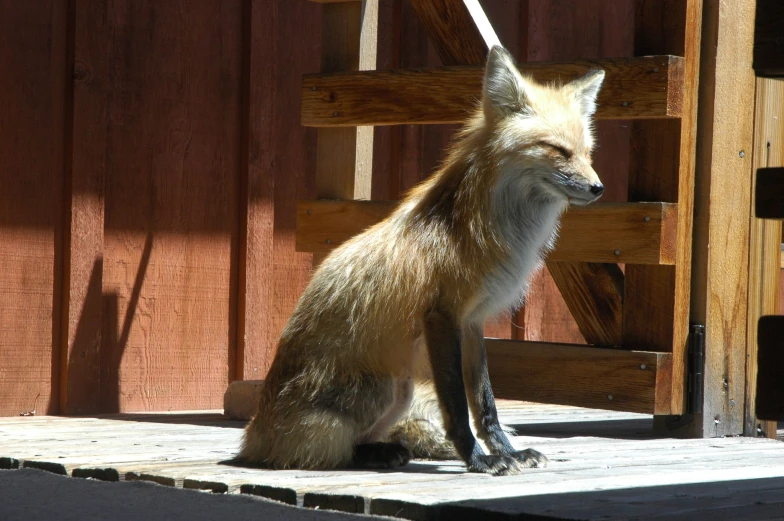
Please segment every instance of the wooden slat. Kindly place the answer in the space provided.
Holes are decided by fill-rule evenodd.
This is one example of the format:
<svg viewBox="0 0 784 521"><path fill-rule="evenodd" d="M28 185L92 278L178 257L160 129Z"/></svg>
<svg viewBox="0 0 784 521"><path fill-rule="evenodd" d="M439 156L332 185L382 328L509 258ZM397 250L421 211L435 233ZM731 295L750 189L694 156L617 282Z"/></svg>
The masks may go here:
<svg viewBox="0 0 784 521"><path fill-rule="evenodd" d="M488 366L495 397L502 398L654 414L666 414L670 412L669 396L671 384L668 377L671 354L596 348L588 349L583 346L487 339L486 343L488 355Z"/></svg>
<svg viewBox="0 0 784 521"><path fill-rule="evenodd" d="M463 122L476 107L481 94L483 67L445 67L437 68L304 75L303 80L301 121L303 125L320 127L327 126L457 123ZM647 57L586 60L569 63L529 63L520 65L521 69L532 74L537 81L545 82L567 80L577 77L594 67L604 69L607 75L599 95L596 119L676 118L682 115L683 80L683 59L673 56L649 56Z"/></svg>
<svg viewBox="0 0 784 521"><path fill-rule="evenodd" d="M677 226L677 206L673 204L655 203L610 203L570 209L563 217L559 241L547 259L561 261L621 262L647 264L671 264L675 258L674 239ZM359 202L351 201L300 201L297 210L297 251L322 252L330 251L353 236L387 216L395 207L398 202L388 201Z"/></svg>
<svg viewBox="0 0 784 521"><path fill-rule="evenodd" d="M94 81L88 81L90 77L104 78L108 76L108 60L106 49L109 31L104 22L98 23L103 9L88 3L84 9L77 9L75 15L75 57L73 95L73 153L70 178L66 182L66 212L64 254L63 320L60 386L60 414L86 414L98 412L100 405L100 374L102 331L102 289L103 283L105 180L107 165L107 122L108 90Z"/></svg>
<svg viewBox="0 0 784 521"><path fill-rule="evenodd" d="M762 434L776 438L776 423L758 418L755 412L758 366L757 324L760 317L778 313L780 277L782 222L755 218L753 207L751 218L751 231L749 249L749 287L748 298L746 388L744 436L756 436ZM758 182L772 173L768 170L757 170L761 167L784 164L784 81L758 77L756 81L754 136L754 145L751 170L758 172L751 180L755 184L756 204L770 194L776 192L775 187L765 186L766 181ZM779 188L779 201L784 199L784 167L778 170ZM784 219L784 206L780 215Z"/></svg>
<svg viewBox="0 0 784 521"><path fill-rule="evenodd" d="M731 3L705 2L703 21L703 53L701 57L698 124L699 130L695 183L694 244L694 268L691 275L691 320L705 325L704 401L702 417L698 419L704 436L738 435L744 431L744 408L741 404L746 392L746 358L750 223L751 207L752 154L754 122L755 78L749 63L753 45L754 0L738 0Z"/></svg>
<svg viewBox="0 0 784 521"><path fill-rule="evenodd" d="M429 37L444 65L479 65L484 63L488 50L498 39L478 3L474 0L412 0L412 4Z"/></svg>
<svg viewBox="0 0 784 521"><path fill-rule="evenodd" d="M588 343L600 346L621 346L622 339L623 273L617 264L609 264L560 262L548 261L547 266L558 286L569 288L569 291L562 292L570 312L575 318L580 331ZM585 270L593 270L593 276L584 276ZM585 281L580 284L573 284L574 280Z"/></svg>
<svg viewBox="0 0 784 521"><path fill-rule="evenodd" d="M757 417L765 420L778 421L784 421L784 370L784 316L764 316L759 320L757 332L758 347L756 393L755 408Z"/></svg>
<svg viewBox="0 0 784 521"><path fill-rule="evenodd" d="M62 300L62 251L64 166L69 147L66 138L70 123L66 116L69 106L69 61L67 55L68 11L66 2L52 0L33 3L8 1L0 2L0 58L5 73L0 76L0 91L3 101L0 105L0 416L14 416L35 410L39 414L53 414L58 412L61 304Z"/></svg>
<svg viewBox="0 0 784 521"><path fill-rule="evenodd" d="M755 210L755 217L765 219L784 219L784 167L778 167L774 168L761 168L756 171ZM777 82L772 82L771 85L776 91L781 91L775 87ZM777 99L779 107L781 106L781 99ZM781 122L777 122L780 128ZM779 109L780 113L784 111Z"/></svg>
<svg viewBox="0 0 784 521"><path fill-rule="evenodd" d="M784 35L782 31L784 27L784 4L779 0L756 0L756 13L754 37L753 66L757 75L767 77L784 77Z"/></svg>
<svg viewBox="0 0 784 521"><path fill-rule="evenodd" d="M697 92L702 13L702 2L698 0L637 0L635 15L635 55L672 54L683 56L683 86L684 92L682 120L632 121L628 200L633 201L662 201L678 203L679 215L675 252L675 266L626 265L624 284L623 344L647 350L673 352L672 411L683 412L684 403L685 359L689 320L692 235L694 162L695 154Z"/></svg>

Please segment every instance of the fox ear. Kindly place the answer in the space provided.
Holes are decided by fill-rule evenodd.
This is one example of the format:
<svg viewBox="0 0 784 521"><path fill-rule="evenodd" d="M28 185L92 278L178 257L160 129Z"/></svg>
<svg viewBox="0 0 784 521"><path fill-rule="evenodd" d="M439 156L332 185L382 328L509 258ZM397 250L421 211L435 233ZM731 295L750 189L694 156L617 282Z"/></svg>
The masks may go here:
<svg viewBox="0 0 784 521"><path fill-rule="evenodd" d="M489 52L485 71L483 91L483 105L486 116L491 117L504 116L524 109L528 104L528 99L525 82L514 63L512 56L501 46L495 45Z"/></svg>
<svg viewBox="0 0 784 521"><path fill-rule="evenodd" d="M586 75L573 81L569 84L573 89L576 98L585 116L592 116L596 111L596 100L605 76L605 72L600 69L591 69Z"/></svg>

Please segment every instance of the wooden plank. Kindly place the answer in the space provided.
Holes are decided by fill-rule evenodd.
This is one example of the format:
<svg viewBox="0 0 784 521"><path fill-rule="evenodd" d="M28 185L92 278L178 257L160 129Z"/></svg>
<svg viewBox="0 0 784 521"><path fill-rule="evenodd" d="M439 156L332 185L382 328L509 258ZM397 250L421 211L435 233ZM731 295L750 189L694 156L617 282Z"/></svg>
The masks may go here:
<svg viewBox="0 0 784 521"><path fill-rule="evenodd" d="M499 398L512 399L654 414L666 414L670 412L668 400L657 399L657 391L665 389L668 396L671 383L668 378L671 354L596 348L588 350L585 346L487 339L486 343L488 355L488 366L494 393Z"/></svg>
<svg viewBox="0 0 784 521"><path fill-rule="evenodd" d="M757 0L754 32L753 67L757 76L784 78L784 36L782 36L782 27L784 27L784 4L777 0Z"/></svg>
<svg viewBox="0 0 784 521"><path fill-rule="evenodd" d="M250 3L250 14L244 21L250 25L250 44L247 49L247 108L248 130L246 203L244 267L240 269L239 296L241 304L239 309L238 342L244 341L244 349L238 353L238 378L263 378L273 360L279 336L307 282L312 265L312 254L295 253L294 240L295 215L291 210L298 199L314 197L313 176L316 166L315 130L303 128L292 114L299 102L299 92L291 86L299 85L303 71L318 70L320 55L302 50L317 48L321 41L320 31L299 31L301 27L317 27L321 25L321 10L305 2L275 2L271 4L255 1Z"/></svg>
<svg viewBox="0 0 784 521"><path fill-rule="evenodd" d="M757 336L758 342L756 392L754 407L758 418L773 421L784 421L784 387L781 383L784 379L784 334L784 316L771 316L762 316L758 322Z"/></svg>
<svg viewBox="0 0 784 521"><path fill-rule="evenodd" d="M777 191L773 186L765 186L765 179L771 172L758 168L784 164L784 82L770 79L757 78L756 83L754 133L754 144L752 162L752 171L757 173L752 178L756 195L751 221L751 229L749 249L749 278L747 335L746 394L745 404L744 435L749 436L764 435L775 439L777 430L776 422L760 420L755 412L758 365L758 321L761 316L778 314L779 300L782 224L778 221L757 219L754 215L760 213L760 200L771 201L766 196ZM778 168L780 198L784 200L784 168ZM784 206L779 215L784 219Z"/></svg>
<svg viewBox="0 0 784 521"><path fill-rule="evenodd" d="M581 333L589 344L600 346L620 346L622 341L622 319L623 273L617 264L600 264L588 263L581 265L570 262L550 262L546 264L554 279L559 282L559 287L567 287L571 289L565 294L565 301L572 315L581 318L576 321ZM585 270L594 270L593 276L585 276ZM579 283L572 283L576 279Z"/></svg>
<svg viewBox="0 0 784 521"><path fill-rule="evenodd" d="M466 120L475 109L480 98L483 67L452 67L307 75L303 76L301 121L304 126L329 127L337 126L454 123L460 123ZM604 69L607 75L598 99L597 119L677 118L681 116L683 91L683 59L673 56L649 56L645 57L585 60L568 63L529 63L520 65L521 70L529 73L539 82L567 81L583 74L592 67Z"/></svg>
<svg viewBox="0 0 784 521"><path fill-rule="evenodd" d="M354 199L370 199L373 140L372 127L321 129L318 133L318 142L316 172L316 191L318 197ZM375 68L377 47L378 0L367 0L361 4L353 3L326 4L323 9L322 48L322 72L367 70Z"/></svg>
<svg viewBox="0 0 784 521"><path fill-rule="evenodd" d="M784 219L784 167L772 167L755 169L756 175L754 209L754 216L761 219ZM771 140L762 141L760 153L766 154L766 148L770 150ZM775 98L774 105L770 110L777 110L781 113L781 98ZM769 88L775 92L781 91L777 87L776 81L769 83ZM777 127L773 132L780 132L781 123L777 121L770 126Z"/></svg>
<svg viewBox="0 0 784 521"><path fill-rule="evenodd" d="M636 263L669 264L675 259L674 240L678 219L676 205L660 203L610 203L570 209L563 217L559 240L547 259L554 261L630 262ZM297 212L297 251L328 252L358 233L378 222L391 213L398 202L391 201L357 202L353 201L299 201Z"/></svg>
<svg viewBox="0 0 784 521"><path fill-rule="evenodd" d="M0 270L0 395L0 416L9 416L34 411L38 414L58 413L59 372L62 289L63 192L67 146L67 47L68 15L65 2L51 1L32 3L1 0L0 8L0 62L5 73L0 76L0 91L4 100L0 109Z"/></svg>
<svg viewBox="0 0 784 521"><path fill-rule="evenodd" d="M60 412L66 414L85 414L98 412L100 407L101 362L102 326L102 289L104 252L105 204L104 182L107 169L107 143L108 91L91 78L107 78L110 62L105 49L110 34L103 20L104 9L91 2L75 12L74 30L73 143L71 172L66 181L64 260L63 321L60 386Z"/></svg>
<svg viewBox="0 0 784 521"><path fill-rule="evenodd" d="M163 410L174 408L204 408L221 406L224 391L235 370L237 309L239 176L241 167L243 13L241 3L203 2L181 11L177 6L152 0L121 4L92 3L77 11L76 60L90 72L75 94L91 112L76 107L75 119L84 118L90 123L78 128L81 153L95 162L73 171L102 172L105 177L105 240L98 295L103 301L100 368L101 387L88 389L92 396L101 396L103 411Z"/></svg>
<svg viewBox="0 0 784 521"><path fill-rule="evenodd" d="M703 436L737 435L744 431L744 409L741 405L746 391L746 358L750 220L739 216L751 215L752 150L753 144L755 77L748 61L752 53L754 0L743 0L730 5L710 2L705 3L703 21L703 52L701 56L698 123L700 131L695 182L694 265L692 276L691 320L705 326L704 404L702 417L698 418Z"/></svg>
<svg viewBox="0 0 784 521"><path fill-rule="evenodd" d="M635 55L672 54L684 57L683 72L684 93L682 120L632 121L628 201L653 201L678 202L679 216L675 252L675 266L626 265L624 284L623 344L651 351L672 352L672 412L684 412L684 385L686 373L686 346L689 322L694 169L698 73L700 56L702 2L697 0L637 0L635 15Z"/></svg>
<svg viewBox="0 0 784 521"><path fill-rule="evenodd" d="M480 65L484 63L488 50L498 39L477 2L469 0L412 0L412 4L429 37L444 65Z"/></svg>

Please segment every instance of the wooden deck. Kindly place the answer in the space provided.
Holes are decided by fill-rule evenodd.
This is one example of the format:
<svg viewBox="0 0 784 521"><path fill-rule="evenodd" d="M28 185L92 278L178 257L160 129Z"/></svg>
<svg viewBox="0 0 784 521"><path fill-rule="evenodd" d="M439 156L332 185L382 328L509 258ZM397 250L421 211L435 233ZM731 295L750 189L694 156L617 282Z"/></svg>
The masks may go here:
<svg viewBox="0 0 784 521"><path fill-rule="evenodd" d="M533 469L521 476L500 478L466 473L458 462L417 461L396 472L338 471L324 472L258 470L227 465L238 447L244 422L228 421L218 412L113 415L98 417L21 417L0 419L0 468L32 467L66 475L111 480L145 479L171 486L209 490L216 492L253 494L305 506L416 519L678 519L784 519L784 443L768 439L734 438L676 440L653 437L651 416L573 408L507 402L501 404L502 421L518 426L520 433L512 442L520 448L532 446L548 455L553 463L546 469Z"/></svg>

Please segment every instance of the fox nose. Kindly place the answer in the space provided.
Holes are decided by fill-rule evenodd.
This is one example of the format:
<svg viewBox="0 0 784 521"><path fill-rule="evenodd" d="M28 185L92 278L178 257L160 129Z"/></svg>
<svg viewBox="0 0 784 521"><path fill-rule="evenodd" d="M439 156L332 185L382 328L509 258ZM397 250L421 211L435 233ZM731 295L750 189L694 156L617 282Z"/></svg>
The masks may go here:
<svg viewBox="0 0 784 521"><path fill-rule="evenodd" d="M596 196L600 196L604 191L604 186L601 184L595 184L590 187L590 192Z"/></svg>

